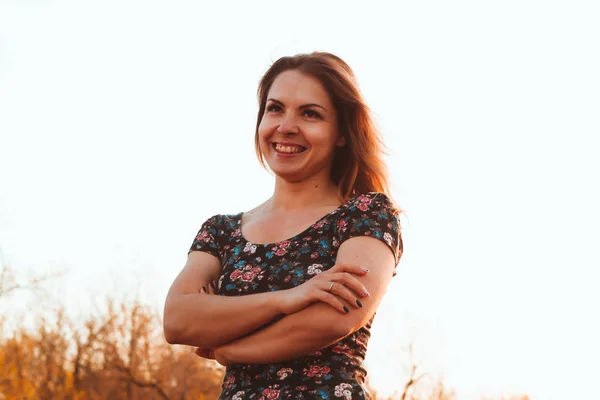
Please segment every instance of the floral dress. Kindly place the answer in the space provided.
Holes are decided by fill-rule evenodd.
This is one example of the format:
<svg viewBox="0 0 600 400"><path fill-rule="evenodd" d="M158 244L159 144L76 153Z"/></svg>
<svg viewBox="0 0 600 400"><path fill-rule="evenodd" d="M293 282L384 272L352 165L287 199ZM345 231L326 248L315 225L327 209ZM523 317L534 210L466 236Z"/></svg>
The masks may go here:
<svg viewBox="0 0 600 400"><path fill-rule="evenodd" d="M383 241L392 251L397 265L403 250L399 220L395 214L390 200L385 194L372 192L355 196L344 204L318 220L304 231L289 239L270 244L254 244L246 240L241 233L241 213L234 215L216 215L210 218L202 225L189 251L205 251L220 259L222 267L216 293L225 296L239 296L256 293L289 289L299 285L335 265L338 248L344 241L357 236L369 236ZM374 314L365 325L355 332L330 346L300 358L274 364L234 364L226 368L220 399L249 400L304 399L371 399L364 385L366 374L363 364Z"/></svg>

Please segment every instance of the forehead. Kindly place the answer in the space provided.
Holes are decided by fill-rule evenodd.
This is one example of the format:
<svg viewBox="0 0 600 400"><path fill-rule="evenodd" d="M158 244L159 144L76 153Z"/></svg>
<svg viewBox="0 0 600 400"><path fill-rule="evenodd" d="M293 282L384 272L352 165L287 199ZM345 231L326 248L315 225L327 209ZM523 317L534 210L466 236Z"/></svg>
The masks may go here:
<svg viewBox="0 0 600 400"><path fill-rule="evenodd" d="M279 74L274 81L269 91L268 97L277 99L285 103L296 103L300 104L313 103L317 103L323 105L330 104L329 95L321 83L316 78L302 73L296 70L288 70Z"/></svg>

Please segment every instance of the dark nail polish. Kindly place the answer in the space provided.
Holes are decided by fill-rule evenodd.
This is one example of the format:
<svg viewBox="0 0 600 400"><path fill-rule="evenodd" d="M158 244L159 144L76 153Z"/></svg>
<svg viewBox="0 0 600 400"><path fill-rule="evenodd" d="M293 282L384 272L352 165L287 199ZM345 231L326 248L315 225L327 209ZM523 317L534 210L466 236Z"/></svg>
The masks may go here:
<svg viewBox="0 0 600 400"><path fill-rule="evenodd" d="M216 290L215 286L213 282L210 282L209 284L213 290Z"/></svg>
<svg viewBox="0 0 600 400"><path fill-rule="evenodd" d="M349 310L344 304L343 308L346 313L350 312L349 311Z"/></svg>
<svg viewBox="0 0 600 400"><path fill-rule="evenodd" d="M202 288L205 293L207 293L207 290L205 286L202 287Z"/></svg>
<svg viewBox="0 0 600 400"><path fill-rule="evenodd" d="M356 302L359 307L363 307L363 305L357 298Z"/></svg>

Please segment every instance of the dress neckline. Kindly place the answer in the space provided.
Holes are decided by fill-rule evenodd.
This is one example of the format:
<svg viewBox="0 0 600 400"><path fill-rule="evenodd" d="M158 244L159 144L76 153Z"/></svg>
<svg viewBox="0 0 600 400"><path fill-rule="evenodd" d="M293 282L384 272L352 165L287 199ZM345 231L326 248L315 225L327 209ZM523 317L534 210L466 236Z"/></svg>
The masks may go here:
<svg viewBox="0 0 600 400"><path fill-rule="evenodd" d="M346 202L340 205L315 221L308 227L301 232L289 238L281 240L276 242L266 243L256 243L249 240L244 236L242 229L242 217L245 213L243 212L238 213L235 217L237 221L237 226L239 230L240 236L244 242L246 242L252 245L269 247L267 246L274 246L287 241L291 241L299 237L304 235L308 232L313 229L315 225L327 218L333 215L352 202L356 197L361 196L359 195L354 196Z"/></svg>

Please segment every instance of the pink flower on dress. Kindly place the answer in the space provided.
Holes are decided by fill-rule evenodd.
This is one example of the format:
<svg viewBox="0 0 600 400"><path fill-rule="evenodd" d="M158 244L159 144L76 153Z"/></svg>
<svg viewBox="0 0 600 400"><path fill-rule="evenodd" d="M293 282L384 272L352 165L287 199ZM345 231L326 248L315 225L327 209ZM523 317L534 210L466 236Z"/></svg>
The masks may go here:
<svg viewBox="0 0 600 400"><path fill-rule="evenodd" d="M232 272L230 276L231 280L235 280L239 279L242 275L242 273L241 271L236 269L236 270Z"/></svg>
<svg viewBox="0 0 600 400"><path fill-rule="evenodd" d="M234 376L230 376L225 380L224 385L224 387L228 389L232 387L235 382L235 378Z"/></svg>
<svg viewBox="0 0 600 400"><path fill-rule="evenodd" d="M210 233L206 230L204 230L198 234L196 238L198 241L202 241L206 243L210 242L211 238L210 237Z"/></svg>
<svg viewBox="0 0 600 400"><path fill-rule="evenodd" d="M337 222L338 230L339 232L343 233L347 230L347 226L348 224L346 220L345 220L342 219Z"/></svg>
<svg viewBox="0 0 600 400"><path fill-rule="evenodd" d="M279 396L280 390L276 389L272 389L268 388L268 389L263 390L261 399L272 400L276 400Z"/></svg>
<svg viewBox="0 0 600 400"><path fill-rule="evenodd" d="M360 210L365 211L367 211L372 199L364 195L362 195L357 199L359 202L359 204L357 206Z"/></svg>
<svg viewBox="0 0 600 400"><path fill-rule="evenodd" d="M290 244L290 240L286 240L284 241L279 243L271 249L274 251L277 256L281 256L285 255Z"/></svg>
<svg viewBox="0 0 600 400"><path fill-rule="evenodd" d="M290 241L288 240L284 240L283 242L279 242L270 250L274 251L276 255L280 256L280 257L286 253L287 253L287 249L290 245Z"/></svg>
<svg viewBox="0 0 600 400"><path fill-rule="evenodd" d="M282 380L289 376L291 373L292 375L293 370L289 368L282 368L277 372L277 376L278 376L280 380Z"/></svg>
<svg viewBox="0 0 600 400"><path fill-rule="evenodd" d="M232 237L240 237L241 235L241 230L239 227L235 229L231 234Z"/></svg>
<svg viewBox="0 0 600 400"><path fill-rule="evenodd" d="M247 271L242 273L241 280L245 282L251 282L254 278L257 275L252 271Z"/></svg>
<svg viewBox="0 0 600 400"><path fill-rule="evenodd" d="M343 354L348 356L352 356L352 353L348 345L347 344L343 344L338 342L339 343L335 345L332 350L334 353Z"/></svg>
<svg viewBox="0 0 600 400"><path fill-rule="evenodd" d="M258 275L258 280L262 279L263 276L261 272L262 272L260 267L254 267L250 264L247 264L244 268L243 272L241 272L241 280L245 282L249 282L253 281L256 276Z"/></svg>
<svg viewBox="0 0 600 400"><path fill-rule="evenodd" d="M316 365L312 365L314 366L311 366L307 374L307 376L312 377L322 378L323 376L324 375L329 373L330 372L330 368L328 366L324 366L320 367Z"/></svg>
<svg viewBox="0 0 600 400"><path fill-rule="evenodd" d="M319 257L319 253L318 252L314 252L311 254L311 258L314 259L318 258Z"/></svg>

